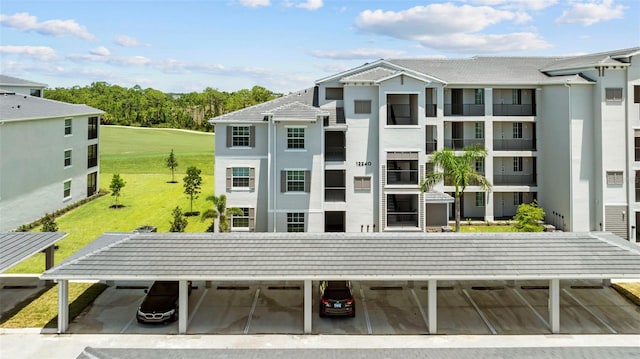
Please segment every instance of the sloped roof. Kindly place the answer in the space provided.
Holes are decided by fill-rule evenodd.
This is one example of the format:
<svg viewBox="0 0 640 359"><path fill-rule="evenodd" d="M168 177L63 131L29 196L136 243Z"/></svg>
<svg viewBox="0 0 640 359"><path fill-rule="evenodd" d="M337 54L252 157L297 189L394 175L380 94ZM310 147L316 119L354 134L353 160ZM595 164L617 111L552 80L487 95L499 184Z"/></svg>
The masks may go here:
<svg viewBox="0 0 640 359"><path fill-rule="evenodd" d="M389 77L402 71L390 69L382 67L377 67L370 69L364 71L341 78L340 82L375 82L381 79Z"/></svg>
<svg viewBox="0 0 640 359"><path fill-rule="evenodd" d="M606 65L621 65L626 66L626 64L619 60L638 54L640 51L640 47L631 48L618 50L585 55L579 56L575 56L555 61L541 68L541 71L550 71L578 69Z"/></svg>
<svg viewBox="0 0 640 359"><path fill-rule="evenodd" d="M53 245L68 235L62 232L4 232L0 234L0 273L1 273L41 251Z"/></svg>
<svg viewBox="0 0 640 359"><path fill-rule="evenodd" d="M219 116L209 119L212 124L220 122L260 122L264 120L265 114L271 113L277 109L289 104L297 102L304 105L313 106L314 104L315 88L310 88L299 91L262 103Z"/></svg>
<svg viewBox="0 0 640 359"><path fill-rule="evenodd" d="M294 120L298 121L302 119L316 121L318 116L329 116L329 112L316 107L296 101L273 109L269 113L275 121L281 121Z"/></svg>
<svg viewBox="0 0 640 359"><path fill-rule="evenodd" d="M4 86L21 87L38 87L43 88L48 86L45 84L34 82L13 77L5 75L0 75L0 87Z"/></svg>
<svg viewBox="0 0 640 359"><path fill-rule="evenodd" d="M98 115L104 113L104 111L82 104L73 104L20 94L4 93L0 95L0 121L11 121L55 118L71 116Z"/></svg>
<svg viewBox="0 0 640 359"><path fill-rule="evenodd" d="M640 278L640 248L610 233L603 232L583 233L393 233L377 232L373 233L139 233L123 235L122 239L100 250L91 252L46 271L40 279L64 279L207 280L315 280L319 279L386 280L424 280L521 279Z"/></svg>
<svg viewBox="0 0 640 359"><path fill-rule="evenodd" d="M453 197L446 193L433 190L431 190L427 192L426 191L424 199L425 203L454 203L455 201L454 197Z"/></svg>

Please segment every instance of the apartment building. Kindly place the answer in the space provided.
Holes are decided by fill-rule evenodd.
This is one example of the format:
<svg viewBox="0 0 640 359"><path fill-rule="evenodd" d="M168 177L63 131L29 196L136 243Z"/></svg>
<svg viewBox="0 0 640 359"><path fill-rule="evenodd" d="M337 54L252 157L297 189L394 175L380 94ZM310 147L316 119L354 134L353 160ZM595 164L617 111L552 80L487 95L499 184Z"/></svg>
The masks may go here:
<svg viewBox="0 0 640 359"><path fill-rule="evenodd" d="M84 105L72 104L49 100L42 98L42 92L47 85L34 83L6 76L0 76L0 232L14 230L20 226L41 218L44 214L55 211L92 195L98 191L99 187L98 135L100 119L103 111Z"/></svg>
<svg viewBox="0 0 640 359"><path fill-rule="evenodd" d="M519 204L537 200L547 213L546 221L565 231L609 231L635 241L640 216L640 47L602 53L567 57L476 57L465 59L392 59L375 61L316 81L314 87L210 120L216 127L215 193L228 195L228 206L243 208L245 215L232 217L233 231L377 232L382 231L423 231L440 228L453 218L453 187L444 182L426 194L418 187L427 172L433 170L428 163L433 152L447 147L459 152L468 145L481 144L489 155L475 166L494 186L488 194L478 187L468 187L461 201L461 218L494 222L512 218Z"/></svg>

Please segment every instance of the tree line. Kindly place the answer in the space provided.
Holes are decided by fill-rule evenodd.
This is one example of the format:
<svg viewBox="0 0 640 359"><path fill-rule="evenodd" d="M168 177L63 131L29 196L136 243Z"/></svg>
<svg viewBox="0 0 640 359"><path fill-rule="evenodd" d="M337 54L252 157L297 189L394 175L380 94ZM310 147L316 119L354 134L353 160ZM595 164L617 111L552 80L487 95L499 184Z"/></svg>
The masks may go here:
<svg viewBox="0 0 640 359"><path fill-rule="evenodd" d="M151 88L144 89L137 85L131 88L127 88L102 82L96 82L84 87L76 86L68 88L58 88L48 89L44 92L45 98L69 103L89 105L106 112L102 118L102 124L148 127L161 127L208 131L214 131L213 126L208 123L208 119L271 100L282 95L270 91L265 88L258 86L233 92L224 92L208 87L204 91L178 94L165 93Z"/></svg>

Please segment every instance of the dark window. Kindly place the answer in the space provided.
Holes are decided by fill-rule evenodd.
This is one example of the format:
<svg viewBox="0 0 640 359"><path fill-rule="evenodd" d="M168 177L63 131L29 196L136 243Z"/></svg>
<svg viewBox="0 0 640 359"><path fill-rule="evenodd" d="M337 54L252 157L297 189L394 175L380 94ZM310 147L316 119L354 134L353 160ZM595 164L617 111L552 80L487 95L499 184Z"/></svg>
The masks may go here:
<svg viewBox="0 0 640 359"><path fill-rule="evenodd" d="M64 134L67 135L71 135L72 133L72 119L65 119L64 122Z"/></svg>
<svg viewBox="0 0 640 359"><path fill-rule="evenodd" d="M328 100L343 100L343 88L326 88L325 91L325 99Z"/></svg>
<svg viewBox="0 0 640 359"><path fill-rule="evenodd" d="M72 150L65 150L64 153L64 166L67 167L72 165Z"/></svg>
<svg viewBox="0 0 640 359"><path fill-rule="evenodd" d="M87 175L87 197L91 196L97 192L97 172L94 172Z"/></svg>
<svg viewBox="0 0 640 359"><path fill-rule="evenodd" d="M232 218L232 228L236 229L239 228L249 228L249 208L239 208L243 211L243 215L233 215Z"/></svg>
<svg viewBox="0 0 640 359"><path fill-rule="evenodd" d="M635 85L634 88L634 103L640 103L640 85Z"/></svg>
<svg viewBox="0 0 640 359"><path fill-rule="evenodd" d="M63 197L66 198L70 197L71 195L71 180L64 182L63 187Z"/></svg>
<svg viewBox="0 0 640 359"><path fill-rule="evenodd" d="M250 141L250 126L234 126L232 129L232 147L249 147Z"/></svg>
<svg viewBox="0 0 640 359"><path fill-rule="evenodd" d="M94 167L97 166L98 162L98 144L88 145L88 165L87 163L88 168Z"/></svg>
<svg viewBox="0 0 640 359"><path fill-rule="evenodd" d="M249 187L250 173L250 169L247 167L233 167L232 170L232 187Z"/></svg>
<svg viewBox="0 0 640 359"><path fill-rule="evenodd" d="M287 128L287 149L305 149L305 128Z"/></svg>
<svg viewBox="0 0 640 359"><path fill-rule="evenodd" d="M41 97L42 91L41 89L30 89L30 95L36 97Z"/></svg>
<svg viewBox="0 0 640 359"><path fill-rule="evenodd" d="M606 101L622 101L623 99L623 89L621 88L606 88L605 91L605 97Z"/></svg>
<svg viewBox="0 0 640 359"><path fill-rule="evenodd" d="M522 172L523 170L523 158L521 157L514 157L513 160L513 171L516 172Z"/></svg>
<svg viewBox="0 0 640 359"><path fill-rule="evenodd" d="M98 138L98 128L99 124L98 117L89 117L88 122L88 139L94 139Z"/></svg>
<svg viewBox="0 0 640 359"><path fill-rule="evenodd" d="M522 129L522 123L520 122L516 122L514 123L513 124L513 138L515 139L519 139L523 138Z"/></svg>
<svg viewBox="0 0 640 359"><path fill-rule="evenodd" d="M287 232L304 232L304 224L305 226L304 217L304 213L287 213Z"/></svg>
<svg viewBox="0 0 640 359"><path fill-rule="evenodd" d="M294 170L292 171L287 171L287 192L304 192L305 186L305 171L299 170Z"/></svg>
<svg viewBox="0 0 640 359"><path fill-rule="evenodd" d="M371 101L369 100L355 100L354 103L354 113L357 114L371 114Z"/></svg>

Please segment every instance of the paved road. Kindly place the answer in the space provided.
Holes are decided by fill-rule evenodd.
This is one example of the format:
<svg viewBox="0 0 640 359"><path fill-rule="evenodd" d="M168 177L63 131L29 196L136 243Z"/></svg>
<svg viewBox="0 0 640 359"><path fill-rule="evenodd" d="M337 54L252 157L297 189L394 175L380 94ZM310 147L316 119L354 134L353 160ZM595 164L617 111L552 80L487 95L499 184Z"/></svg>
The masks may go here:
<svg viewBox="0 0 640 359"><path fill-rule="evenodd" d="M99 358L121 357L126 358L214 358L223 356L229 358L315 358L320 357L343 358L351 357L376 359L381 358L531 358L640 358L640 335L538 335L432 336L408 335L404 336L344 335L134 335L103 334L99 335L85 334L63 335L30 333L22 331L4 331L0 336L0 358L48 358L52 359L87 358L92 356L82 356L85 348L90 347L86 353ZM332 355L318 356L318 349L329 348Z"/></svg>

